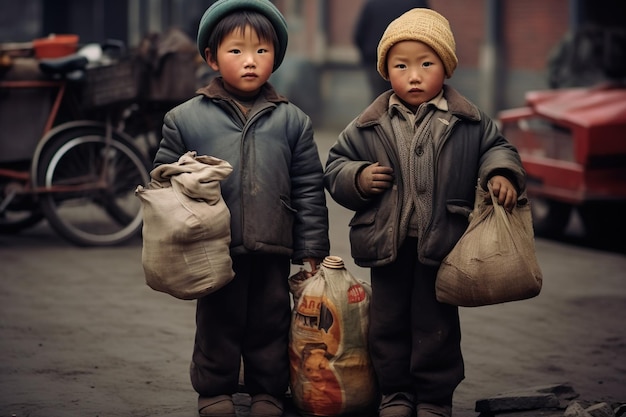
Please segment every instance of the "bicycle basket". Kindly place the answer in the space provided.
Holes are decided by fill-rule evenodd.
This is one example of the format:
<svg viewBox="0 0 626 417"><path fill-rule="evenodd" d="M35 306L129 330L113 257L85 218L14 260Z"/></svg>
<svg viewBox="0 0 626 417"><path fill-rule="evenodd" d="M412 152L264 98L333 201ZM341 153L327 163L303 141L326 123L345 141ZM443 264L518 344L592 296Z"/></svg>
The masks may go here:
<svg viewBox="0 0 626 417"><path fill-rule="evenodd" d="M85 107L99 107L118 102L133 101L138 95L138 82L133 61L128 59L122 60L110 65L100 65L87 68L86 78L86 82L84 86L82 100Z"/></svg>

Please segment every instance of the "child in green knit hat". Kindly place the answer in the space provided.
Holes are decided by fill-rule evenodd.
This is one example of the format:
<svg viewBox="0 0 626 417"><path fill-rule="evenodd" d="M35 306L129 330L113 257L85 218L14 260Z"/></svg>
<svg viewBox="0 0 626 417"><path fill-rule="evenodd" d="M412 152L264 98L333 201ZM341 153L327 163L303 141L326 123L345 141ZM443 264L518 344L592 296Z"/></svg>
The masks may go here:
<svg viewBox="0 0 626 417"><path fill-rule="evenodd" d="M279 417L283 414L284 396L288 389L289 373L288 344L291 310L288 282L291 263L308 264L313 271L329 252L328 219L323 182L323 171L314 139L311 118L273 89L268 80L284 59L287 46L287 25L282 15L269 0L219 0L206 10L200 22L197 40L199 52L211 68L220 74L206 86L198 90L198 95L168 112L164 119L162 140L154 161L155 166L178 161L180 156L191 150L227 161L233 168L232 174L221 183L222 196L230 211L231 242L230 250L235 276L229 284L196 301L196 332L190 372L192 385L199 395L198 410L200 416L236 417L232 395L238 392L241 360L246 390L251 395L250 417Z"/></svg>

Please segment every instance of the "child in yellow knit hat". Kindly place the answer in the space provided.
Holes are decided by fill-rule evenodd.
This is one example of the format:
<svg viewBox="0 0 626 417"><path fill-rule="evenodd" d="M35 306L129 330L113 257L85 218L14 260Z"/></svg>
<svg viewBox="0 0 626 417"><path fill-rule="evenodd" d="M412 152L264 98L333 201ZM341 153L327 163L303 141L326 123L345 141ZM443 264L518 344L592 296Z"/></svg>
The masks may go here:
<svg viewBox="0 0 626 417"><path fill-rule="evenodd" d="M432 9L416 8L407 12L389 24L379 43L377 68L381 76L391 82L392 89L380 95L344 129L330 151L325 170L325 186L335 200L355 213L350 225L351 250L356 264L369 268L373 294L370 307L369 347L382 396L379 408L379 417L450 416L454 391L464 377L464 365L460 346L461 334L457 307L440 303L436 300L435 281L439 265L467 228L469 212L473 209L477 180L484 189L491 184L499 203L509 211L514 209L518 194L525 189L525 175L518 152L501 134L493 120L444 81L453 75L457 62L454 38L448 20Z"/></svg>

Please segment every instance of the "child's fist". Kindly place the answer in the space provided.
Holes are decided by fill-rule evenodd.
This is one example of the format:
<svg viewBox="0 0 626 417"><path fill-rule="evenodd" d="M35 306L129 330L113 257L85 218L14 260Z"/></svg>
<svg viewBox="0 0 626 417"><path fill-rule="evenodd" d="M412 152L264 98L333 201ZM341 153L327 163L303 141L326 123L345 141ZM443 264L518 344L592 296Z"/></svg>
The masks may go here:
<svg viewBox="0 0 626 417"><path fill-rule="evenodd" d="M510 213L516 205L518 196L516 188L513 185L506 177L499 175L495 175L488 181L491 185L494 196L497 198L499 204L503 206Z"/></svg>
<svg viewBox="0 0 626 417"><path fill-rule="evenodd" d="M377 162L363 168L358 176L357 183L359 190L365 197L382 193L387 189L391 188L394 180L393 173L393 168L382 166Z"/></svg>

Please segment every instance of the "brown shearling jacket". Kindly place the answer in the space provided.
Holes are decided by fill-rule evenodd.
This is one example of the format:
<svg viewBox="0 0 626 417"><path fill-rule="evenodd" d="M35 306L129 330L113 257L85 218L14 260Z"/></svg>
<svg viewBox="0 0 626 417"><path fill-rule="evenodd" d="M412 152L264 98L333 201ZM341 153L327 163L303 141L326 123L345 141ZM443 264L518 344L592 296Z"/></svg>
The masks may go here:
<svg viewBox="0 0 626 417"><path fill-rule="evenodd" d="M389 91L380 96L346 127L330 150L325 170L324 183L333 199L343 206L355 212L350 224L350 238L352 255L356 264L365 267L381 266L395 261L400 243L398 230L404 185L399 174L401 170L388 111ZM444 85L444 96L447 100L450 114L445 114L450 124L439 131L432 131L436 138L433 207L432 215L423 239L418 242L418 255L420 262L437 267L454 246L467 227L469 214L473 210L477 180L485 190L487 182L495 174L507 176L521 193L525 188L525 174L518 151L502 136L495 123L474 105L451 87ZM362 167L376 162L392 167L396 173L393 187L382 194L365 199L356 188L357 176Z"/></svg>

